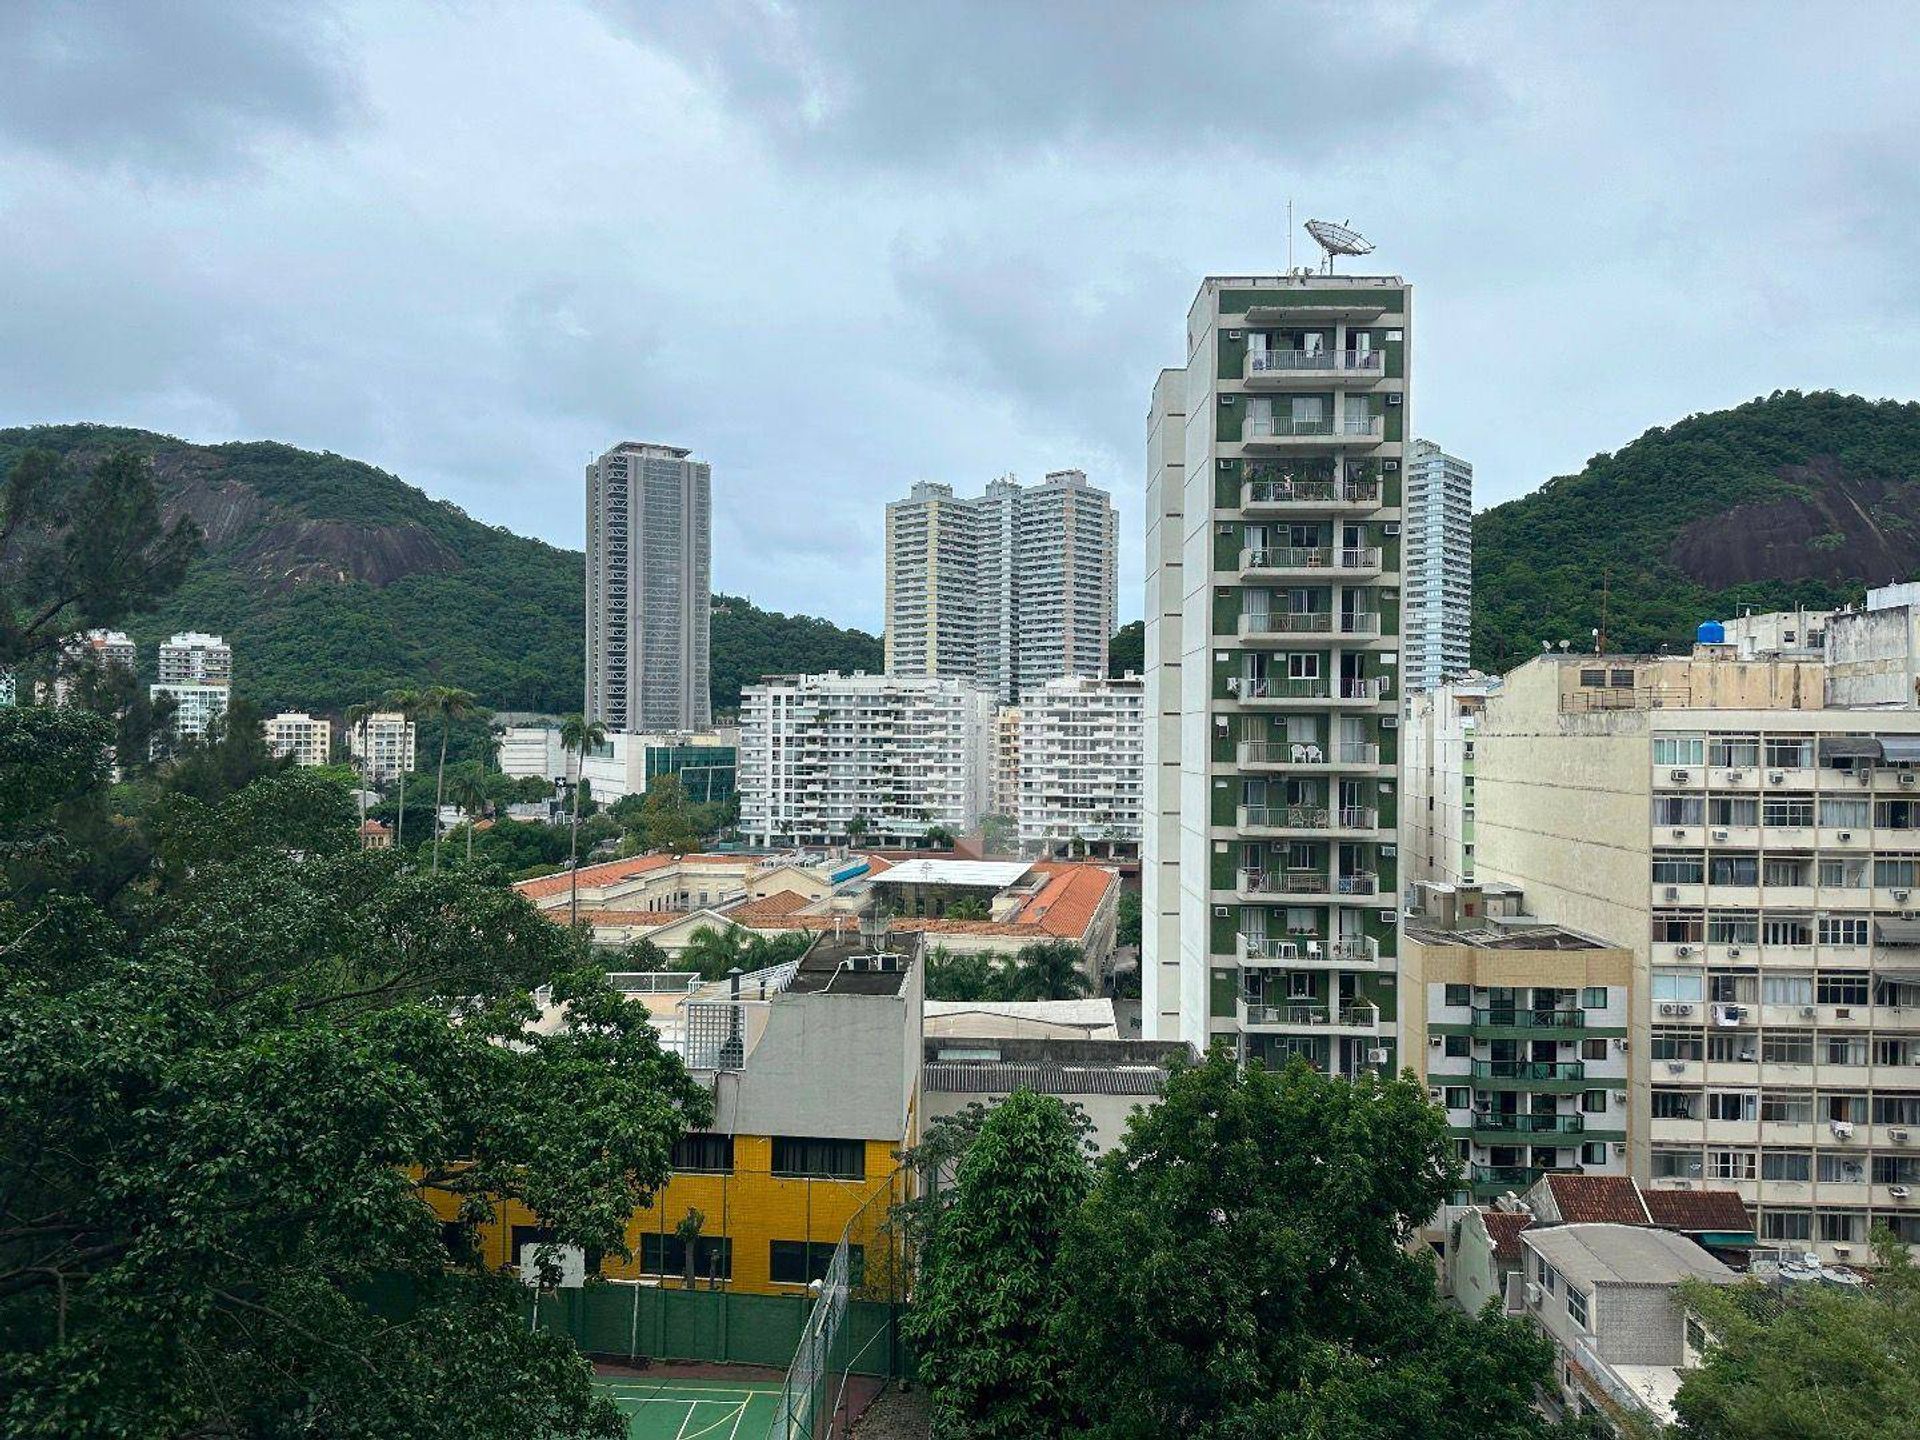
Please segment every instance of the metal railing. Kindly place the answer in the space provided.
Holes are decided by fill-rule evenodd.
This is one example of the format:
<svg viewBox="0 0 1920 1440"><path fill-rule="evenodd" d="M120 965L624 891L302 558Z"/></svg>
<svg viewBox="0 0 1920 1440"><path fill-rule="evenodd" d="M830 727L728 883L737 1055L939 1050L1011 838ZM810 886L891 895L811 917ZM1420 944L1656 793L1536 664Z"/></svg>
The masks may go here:
<svg viewBox="0 0 1920 1440"><path fill-rule="evenodd" d="M1581 1080L1585 1079L1584 1062L1511 1061L1479 1060L1471 1061L1470 1074L1476 1078L1549 1081L1554 1080Z"/></svg>
<svg viewBox="0 0 1920 1440"><path fill-rule="evenodd" d="M1379 438L1383 433L1383 417L1331 419L1327 418L1299 419L1289 416L1258 417L1250 416L1243 423L1242 439L1318 439Z"/></svg>
<svg viewBox="0 0 1920 1440"><path fill-rule="evenodd" d="M1473 1024L1505 1028L1542 1029L1581 1029L1585 1027L1585 1013L1580 1010L1543 1009L1528 1007L1498 1007L1473 1009Z"/></svg>
<svg viewBox="0 0 1920 1440"><path fill-rule="evenodd" d="M1296 372L1380 374L1383 370L1384 352L1337 349L1305 350L1295 349L1248 350L1244 375Z"/></svg>

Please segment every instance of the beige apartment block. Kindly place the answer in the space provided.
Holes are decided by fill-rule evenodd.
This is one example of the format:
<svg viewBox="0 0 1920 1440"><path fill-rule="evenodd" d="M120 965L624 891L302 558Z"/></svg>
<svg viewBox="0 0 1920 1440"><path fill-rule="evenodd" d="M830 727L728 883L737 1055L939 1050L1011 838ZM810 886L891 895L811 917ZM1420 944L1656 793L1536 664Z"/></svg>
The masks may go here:
<svg viewBox="0 0 1920 1440"><path fill-rule="evenodd" d="M1702 645L1691 656L1543 656L1509 674L1480 717L1476 747L1476 868L1481 881L1518 885L1538 916L1630 948L1649 1016L1627 1039L1644 1050L1649 1072L1648 1173L1653 1188L1734 1187L1755 1212L1760 1241L1840 1261L1863 1261L1872 1224L1920 1241L1920 711L1823 709L1823 666L1795 659L1740 659L1737 646Z"/></svg>

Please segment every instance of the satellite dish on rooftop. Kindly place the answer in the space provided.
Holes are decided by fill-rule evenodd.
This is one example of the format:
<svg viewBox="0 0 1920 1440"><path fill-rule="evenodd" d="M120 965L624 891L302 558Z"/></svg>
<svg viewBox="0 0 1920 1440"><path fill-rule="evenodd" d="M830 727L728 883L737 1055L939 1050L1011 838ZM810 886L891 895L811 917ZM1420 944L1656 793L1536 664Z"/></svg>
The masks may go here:
<svg viewBox="0 0 1920 1440"><path fill-rule="evenodd" d="M1362 256L1371 253L1375 247L1360 234L1343 223L1309 219L1303 227L1324 250L1323 273L1333 274L1333 258L1337 255Z"/></svg>

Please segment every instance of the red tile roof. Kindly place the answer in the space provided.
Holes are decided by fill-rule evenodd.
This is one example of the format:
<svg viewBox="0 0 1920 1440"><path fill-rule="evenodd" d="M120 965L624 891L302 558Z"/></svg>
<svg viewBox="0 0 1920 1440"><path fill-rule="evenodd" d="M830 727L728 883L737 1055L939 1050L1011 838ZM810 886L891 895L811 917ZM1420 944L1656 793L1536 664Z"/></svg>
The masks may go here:
<svg viewBox="0 0 1920 1440"><path fill-rule="evenodd" d="M1518 1260L1521 1254L1520 1233L1533 1223L1533 1215L1523 1212L1513 1212L1484 1207L1479 1213L1490 1239L1495 1257L1504 1260Z"/></svg>
<svg viewBox="0 0 1920 1440"><path fill-rule="evenodd" d="M1752 1219L1738 1193L1731 1190L1691 1190L1679 1191L1648 1189L1642 1195L1656 1225L1684 1233L1751 1233L1754 1227Z"/></svg>
<svg viewBox="0 0 1920 1440"><path fill-rule="evenodd" d="M1611 1223L1648 1227L1653 1221L1633 1179L1629 1176L1554 1174L1544 1176L1542 1182L1549 1187L1563 1223Z"/></svg>

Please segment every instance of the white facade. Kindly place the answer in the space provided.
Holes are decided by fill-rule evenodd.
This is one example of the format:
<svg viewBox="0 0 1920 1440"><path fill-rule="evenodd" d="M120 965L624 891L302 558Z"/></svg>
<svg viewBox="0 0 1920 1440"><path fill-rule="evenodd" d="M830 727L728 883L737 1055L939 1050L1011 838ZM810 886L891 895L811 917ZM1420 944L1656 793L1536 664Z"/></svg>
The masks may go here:
<svg viewBox="0 0 1920 1440"><path fill-rule="evenodd" d="M886 668L891 675L928 674L975 680L1009 703L1055 677L1105 674L1109 640L1117 622L1117 514L1107 493L1089 485L1082 471L1062 469L1032 487L997 479L976 499L957 498L949 486L924 482L887 508Z"/></svg>
<svg viewBox="0 0 1920 1440"><path fill-rule="evenodd" d="M1405 491L1405 551L1402 613L1405 690L1411 695L1466 673L1471 662L1471 575L1472 465L1428 440L1415 440L1408 457Z"/></svg>
<svg viewBox="0 0 1920 1440"><path fill-rule="evenodd" d="M213 722L225 714L230 700L230 686L223 684L207 684L188 682L154 684L149 687L150 700L157 702L170 698L175 706L170 728L174 739L205 738ZM158 738L154 745L159 748Z"/></svg>
<svg viewBox="0 0 1920 1440"><path fill-rule="evenodd" d="M1489 694L1498 692L1498 677L1479 677L1452 681L1410 698L1401 736L1401 814L1402 884L1409 892L1421 882L1470 883L1475 878L1476 740L1479 717Z"/></svg>
<svg viewBox="0 0 1920 1440"><path fill-rule="evenodd" d="M352 728L349 735L350 754L359 762L370 783L383 786L416 769L417 727L398 712L379 712L368 716Z"/></svg>
<svg viewBox="0 0 1920 1440"><path fill-rule="evenodd" d="M331 758L332 731L330 723L325 719L298 712L284 712L267 720L264 725L265 737L272 753L277 756L292 755L296 767L315 767L327 765Z"/></svg>
<svg viewBox="0 0 1920 1440"><path fill-rule="evenodd" d="M1920 1234L1920 971L1920 712L1821 709L1821 666L1792 660L1741 661L1731 646L1691 657L1543 656L1508 674L1482 715L1476 749L1476 862L1481 879L1521 885L1538 915L1631 948L1648 1011L1631 1026L1628 1043L1651 1063L1648 1182L1655 1188L1733 1187L1755 1213L1761 1242L1855 1264L1867 1259L1869 1226L1886 1223L1906 1240Z"/></svg>
<svg viewBox="0 0 1920 1440"><path fill-rule="evenodd" d="M501 731L498 762L502 773L515 779L536 778L558 782L570 774L568 757L561 743L560 731L553 727L531 726L514 726Z"/></svg>
<svg viewBox="0 0 1920 1440"><path fill-rule="evenodd" d="M1138 677L1118 679L1061 678L1028 693L1019 711L1018 822L1022 851L1061 857L1075 851L1101 857L1137 855L1141 834L1144 792L1144 685Z"/></svg>
<svg viewBox="0 0 1920 1440"><path fill-rule="evenodd" d="M710 722L710 624L711 468L679 447L623 441L593 462L586 469L586 715L616 732L639 733L704 729Z"/></svg>
<svg viewBox="0 0 1920 1440"><path fill-rule="evenodd" d="M843 843L856 816L865 823L864 844L912 843L936 825L960 834L976 824L988 801L994 709L992 694L968 682L943 677L828 674L774 677L743 691L738 780L741 831L750 842L763 845Z"/></svg>
<svg viewBox="0 0 1920 1440"><path fill-rule="evenodd" d="M182 632L174 635L159 647L157 678L161 685L186 684L231 685L233 659L231 647L220 636L197 632Z"/></svg>

